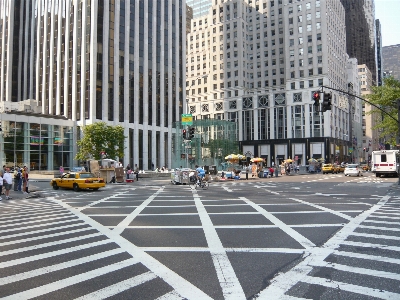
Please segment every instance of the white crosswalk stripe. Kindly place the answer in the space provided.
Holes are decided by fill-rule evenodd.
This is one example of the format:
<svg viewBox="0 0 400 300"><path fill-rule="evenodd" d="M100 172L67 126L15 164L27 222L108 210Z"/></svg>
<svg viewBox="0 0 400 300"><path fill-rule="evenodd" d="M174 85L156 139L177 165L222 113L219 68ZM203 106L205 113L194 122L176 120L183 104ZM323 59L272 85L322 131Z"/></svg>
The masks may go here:
<svg viewBox="0 0 400 300"><path fill-rule="evenodd" d="M400 283L400 260L396 258L359 253L358 248L371 249L378 248L397 253L396 257L400 257L400 247L387 245L386 242L391 241L399 241L400 237L393 235L387 235L391 232L398 232L399 228L385 227L390 223L395 226L399 222L380 222L374 221L376 214L391 214L389 207L395 211L400 207L400 203L386 199L383 205L377 205L366 214L364 220L361 220L360 224L374 223L374 226L370 226L360 225L351 229L346 238L341 240L329 250L329 241L326 243L324 252L316 253L312 252L305 260L290 271L275 278L272 284L258 295L256 299L286 299L286 297L297 296L295 290L296 285L301 283L312 285L316 285L335 290L345 291L357 295L356 298L360 298L370 296L380 299L400 299L400 294L390 290L378 289L372 286L367 285L372 282L363 281L361 285L354 278L358 276L368 276L372 278L376 278L376 282L384 282L381 280L391 280ZM341 274L349 274L340 281L340 273L336 276L335 280L330 280L319 276L312 271L317 268L323 268L332 270L332 272L341 272ZM334 263L326 259L332 255L336 257L358 259L358 263L363 262L362 266L354 265L347 262L345 266L338 261ZM375 261L385 263L386 267L393 266L392 270L397 270L397 272L392 272L381 270L376 270L371 267L376 265ZM354 230L356 228L368 230L373 230L374 233L358 232ZM364 239L367 241L352 241L347 239L352 237ZM386 234L376 234L376 230L386 232ZM290 285L286 282L282 284L284 280L290 281ZM373 242L369 241L371 237ZM292 291L288 291L293 287Z"/></svg>
<svg viewBox="0 0 400 300"><path fill-rule="evenodd" d="M0 220L0 285L4 289L0 288L0 299L27 299L47 295L72 286L79 283L92 280L119 270L130 268L143 268L138 259L129 255L126 250L130 244L120 238L114 239L104 234L104 230L111 231L105 228L99 231L99 227L94 223L82 222L78 215L52 201L14 201L2 206L4 209L8 204L13 210L12 215L5 215ZM107 297L114 296L124 291L159 278L156 274L150 270L135 276L122 279L81 297L83 299L103 299ZM22 282L50 275L59 276L64 270L68 270L81 265L92 264L99 265L95 269L66 277L57 281L20 291L9 295L3 294L7 286L17 282ZM198 295L198 299L209 299L207 295L178 276L177 280L181 289L188 295L192 293ZM31 264L38 261L45 261L56 257L59 263L32 269L28 268ZM160 299L186 299L175 291L164 294ZM14 273L12 267L23 266L22 272ZM108 259L119 260L105 265L101 261ZM165 270L163 274L169 274L169 279L174 277L171 271ZM69 258L63 262L64 257L69 257L74 254L74 259ZM127 247L121 247L117 244L116 239L121 246L125 243ZM16 257L17 254L23 254L23 257ZM153 265L157 265L154 260Z"/></svg>

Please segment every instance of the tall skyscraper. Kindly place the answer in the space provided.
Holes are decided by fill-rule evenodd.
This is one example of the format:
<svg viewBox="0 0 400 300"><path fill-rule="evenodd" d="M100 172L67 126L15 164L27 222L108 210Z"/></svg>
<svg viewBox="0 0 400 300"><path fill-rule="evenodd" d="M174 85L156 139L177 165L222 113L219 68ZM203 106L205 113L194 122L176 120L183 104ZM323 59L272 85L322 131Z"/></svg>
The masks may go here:
<svg viewBox="0 0 400 300"><path fill-rule="evenodd" d="M383 63L382 44L382 35L381 24L378 18L376 21L375 19L376 37L376 53L377 73L377 85L380 86L382 85L383 75Z"/></svg>
<svg viewBox="0 0 400 300"><path fill-rule="evenodd" d="M374 83L377 79L376 55L375 40L375 7L374 0L340 0L345 10L346 22L346 49L348 56L357 58L359 64L366 64L371 73Z"/></svg>
<svg viewBox="0 0 400 300"><path fill-rule="evenodd" d="M386 46L382 48L383 58L383 70L386 74L388 76L392 76L396 79L400 81L400 44L395 45L387 46Z"/></svg>
<svg viewBox="0 0 400 300"><path fill-rule="evenodd" d="M205 15L208 14L210 8L212 4L212 0L186 0L187 5L191 7L193 10L193 18L197 18Z"/></svg>
<svg viewBox="0 0 400 300"><path fill-rule="evenodd" d="M349 140L349 107L347 98L332 90L332 111L319 112L320 108L313 105L312 95L322 84L336 89L347 90L347 75L346 68L348 57L346 53L345 11L339 1L281 1L264 0L260 1L242 0L219 2L213 5L209 14L192 20L191 32L188 36L188 55L187 60L188 88L187 95L189 112L199 119L213 118L227 120L238 124L240 147L244 154L264 157L268 164L278 163L287 158L296 159L299 164L306 164L308 159L313 157L330 161L347 160Z"/></svg>
<svg viewBox="0 0 400 300"><path fill-rule="evenodd" d="M126 143L124 163L138 164L141 169L148 169L152 163L158 166L171 166L171 142L173 133L172 124L179 120L182 112L183 88L185 81L186 7L184 0L153 0L149 1L123 0L70 1L60 0L0 0L1 13L0 32L0 100L18 102L27 99L36 100L42 114L53 116L63 116L74 121L78 127L100 121L104 121L111 125L121 125L125 127Z"/></svg>

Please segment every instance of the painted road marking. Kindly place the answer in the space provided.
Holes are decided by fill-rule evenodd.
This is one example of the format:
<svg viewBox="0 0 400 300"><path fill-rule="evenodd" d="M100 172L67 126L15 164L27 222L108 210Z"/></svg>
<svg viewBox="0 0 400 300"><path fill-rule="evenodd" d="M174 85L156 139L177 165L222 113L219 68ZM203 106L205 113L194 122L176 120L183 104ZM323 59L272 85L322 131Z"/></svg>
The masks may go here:
<svg viewBox="0 0 400 300"><path fill-rule="evenodd" d="M259 205L258 205L244 197L240 197L240 198L256 210L274 224L276 225L287 234L295 240L301 245L305 248L307 249L311 247L315 247L315 244L296 231L276 217L271 213L267 211Z"/></svg>
<svg viewBox="0 0 400 300"><path fill-rule="evenodd" d="M307 275L312 271L311 263L315 262L319 262L321 263L341 245L360 225L363 222L372 214L386 204L389 200L389 196L384 196L379 202L369 209L351 220L336 234L322 246L309 249L309 254L305 257L303 261L287 272L279 275L274 278L272 283L265 289L258 294L258 299L279 299L292 287L299 282L307 282L307 280L316 280L315 278L311 278ZM368 288L356 286L352 286L352 292L362 291L361 294L368 292ZM337 288L337 282L335 282L335 288ZM325 277L322 281L326 282ZM315 284L320 284L318 280L318 283L312 283Z"/></svg>
<svg viewBox="0 0 400 300"><path fill-rule="evenodd" d="M103 226L80 211L76 210L64 202L53 198L49 198L52 200L74 213L77 217L100 232L107 237L113 242L123 249L138 261L139 261L157 276L163 280L179 293L181 295L189 299L211 299L210 297L198 288L171 270L135 245L119 235L115 233L115 231Z"/></svg>
<svg viewBox="0 0 400 300"><path fill-rule="evenodd" d="M192 191L200 219L214 265L219 282L225 299L246 299L244 292L231 264L225 250L213 225L212 221L198 195L196 190Z"/></svg>
<svg viewBox="0 0 400 300"><path fill-rule="evenodd" d="M117 294L136 286L137 286L153 279L157 278L154 273L150 272L145 273L141 274L134 277L117 283L89 294L83 296L75 299L78 300L91 300L105 299L117 295Z"/></svg>

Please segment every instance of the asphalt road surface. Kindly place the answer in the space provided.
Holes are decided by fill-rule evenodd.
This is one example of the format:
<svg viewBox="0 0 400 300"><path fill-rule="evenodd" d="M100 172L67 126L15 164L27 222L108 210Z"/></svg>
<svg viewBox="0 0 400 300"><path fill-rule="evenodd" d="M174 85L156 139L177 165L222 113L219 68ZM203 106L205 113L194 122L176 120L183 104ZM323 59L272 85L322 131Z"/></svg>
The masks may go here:
<svg viewBox="0 0 400 300"><path fill-rule="evenodd" d="M341 174L306 174L256 180L211 183L207 190L193 189L185 185L176 186L166 181L141 181L124 185L110 185L99 191L52 190L47 182L31 182L39 190L37 198L2 201L0 205L0 299L7 299L190 299L400 299L400 189L395 178L376 178L373 174L366 173L361 177L346 177Z"/></svg>

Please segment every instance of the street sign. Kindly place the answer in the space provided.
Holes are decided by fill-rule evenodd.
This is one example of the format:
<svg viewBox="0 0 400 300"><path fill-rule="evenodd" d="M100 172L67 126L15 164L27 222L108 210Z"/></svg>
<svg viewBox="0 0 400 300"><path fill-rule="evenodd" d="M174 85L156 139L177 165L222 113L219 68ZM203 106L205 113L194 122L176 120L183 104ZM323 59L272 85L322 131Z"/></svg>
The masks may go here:
<svg viewBox="0 0 400 300"><path fill-rule="evenodd" d="M182 125L193 125L193 118L192 114L183 114L182 113L181 118Z"/></svg>

